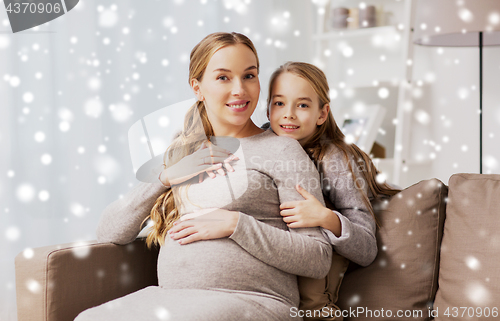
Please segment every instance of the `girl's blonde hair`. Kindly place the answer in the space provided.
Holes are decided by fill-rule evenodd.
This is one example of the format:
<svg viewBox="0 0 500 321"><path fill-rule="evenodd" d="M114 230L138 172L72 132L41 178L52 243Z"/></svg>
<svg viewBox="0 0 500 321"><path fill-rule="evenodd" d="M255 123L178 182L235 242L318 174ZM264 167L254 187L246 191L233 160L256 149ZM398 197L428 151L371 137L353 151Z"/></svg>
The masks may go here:
<svg viewBox="0 0 500 321"><path fill-rule="evenodd" d="M352 173L356 188L362 193L364 202L372 215L376 219L368 196L360 185L352 168L349 156L353 156L358 167L374 198L381 196L391 196L397 194L400 190L391 188L387 183L381 183L377 182L376 177L379 172L375 167L369 156L354 144L349 144L345 142L345 136L336 123L334 118L330 109L327 115L327 119L322 125L318 125L315 133L304 143L303 147L313 161L320 165L330 144L332 144L343 152L345 160L347 161L350 172ZM302 78L308 82L318 96L320 108L325 108L325 104L330 104L329 92L329 88L326 76L319 68L311 64L302 62L288 62L281 66L272 74L269 85L269 92L267 101L268 107L268 114L272 98L272 89L278 77L283 73L288 72ZM322 171L322 166L317 167Z"/></svg>
<svg viewBox="0 0 500 321"><path fill-rule="evenodd" d="M164 165L168 154L168 162L165 167L172 166L186 156L195 152L201 145L205 141L210 141L210 137L214 135L214 131L208 117L204 101L197 101L188 111L185 117L184 127L182 131L169 147L165 153L164 158ZM208 35L193 48L190 55L189 76L188 83L193 79L201 81L207 66L214 53L220 49L228 46L240 44L246 45L255 55L257 62L257 70L259 70L259 62L257 52L251 40L244 35L237 33L218 32ZM170 189L158 197L153 207L149 216L144 219L141 225L150 219L154 224L149 228L150 232L145 240L147 245L150 249L152 244L159 245L163 245L168 231L180 217L179 207L181 204L178 197L180 186L172 186Z"/></svg>

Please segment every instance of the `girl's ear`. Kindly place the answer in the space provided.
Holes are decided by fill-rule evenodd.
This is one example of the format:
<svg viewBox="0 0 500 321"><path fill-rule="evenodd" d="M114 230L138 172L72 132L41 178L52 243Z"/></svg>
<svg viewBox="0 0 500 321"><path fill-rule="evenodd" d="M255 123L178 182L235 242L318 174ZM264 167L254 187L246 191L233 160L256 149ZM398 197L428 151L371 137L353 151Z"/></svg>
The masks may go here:
<svg viewBox="0 0 500 321"><path fill-rule="evenodd" d="M203 101L204 99L203 95L201 94L200 83L197 79L194 78L190 80L190 84L195 95L199 101Z"/></svg>
<svg viewBox="0 0 500 321"><path fill-rule="evenodd" d="M321 110L320 111L320 116L317 121L317 125L319 126L323 124L326 121L330 108L329 104L325 104Z"/></svg>

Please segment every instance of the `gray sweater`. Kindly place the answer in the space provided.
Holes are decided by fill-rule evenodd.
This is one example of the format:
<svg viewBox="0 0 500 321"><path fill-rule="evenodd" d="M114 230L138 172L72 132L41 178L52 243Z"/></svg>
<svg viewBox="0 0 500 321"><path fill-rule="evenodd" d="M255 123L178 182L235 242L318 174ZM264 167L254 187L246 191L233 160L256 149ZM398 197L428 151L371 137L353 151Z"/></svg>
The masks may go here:
<svg viewBox="0 0 500 321"><path fill-rule="evenodd" d="M237 227L229 238L195 242L184 246L169 240L161 247L158 262L158 278L160 287L167 289L184 289L219 290L252 293L260 297L269 297L269 309L279 302L288 306L298 306L299 300L296 275L318 278L324 277L329 271L332 249L319 228L302 228L289 230L280 215L279 203L303 199L295 189L295 184L299 183L323 203L318 173L298 142L290 138L277 136L269 130L257 135L239 139L240 146L234 154L240 158L234 165L235 172L228 172L226 176L217 175L215 179L206 178L201 184L195 178L189 181L190 187L179 192L181 216L200 208L222 208L240 212ZM140 222L148 216L156 198L166 190L160 183L141 183L121 199L109 205L104 211L98 225L97 234L98 241L125 244L135 240L140 230ZM224 145L224 138L217 137L215 144Z"/></svg>
<svg viewBox="0 0 500 321"><path fill-rule="evenodd" d="M324 158L320 163L318 169L321 174L323 194L330 202L334 207L333 212L339 217L342 226L341 230L341 234L338 238L330 231L326 229L322 229L323 233L334 247L335 251L350 260L362 266L367 266L373 262L378 252L375 235L376 231L376 224L374 219L363 201L363 197L359 191L354 188L354 181L343 153L335 146L332 143L328 148ZM357 180L362 186L363 190L371 200L372 195L368 188L367 183L361 175L359 166L355 165L352 155L350 161ZM270 123L266 122L261 128L266 129L270 129Z"/></svg>
<svg viewBox="0 0 500 321"><path fill-rule="evenodd" d="M333 212L339 217L342 226L341 230L341 234L338 238L330 231L326 229L321 230L333 246L336 252L350 260L362 266L367 266L373 262L378 252L375 235L376 231L376 224L374 219L363 201L363 197L359 191L354 188L354 181L343 153L335 146L331 143L318 169L321 174L323 194L330 202L334 207ZM351 155L350 161L356 177L362 188L371 200L372 195L368 188L367 183L361 175L359 168L355 163ZM266 122L261 128L270 130L270 123Z"/></svg>
<svg viewBox="0 0 500 321"><path fill-rule="evenodd" d="M364 202L361 192L354 187L354 180L349 169L343 153L334 145L330 145L328 150L323 160L320 165L320 170L323 183L323 195L330 200L334 207L334 213L339 217L342 227L340 237L336 237L331 231L322 228L323 232L333 246L336 252L354 262L363 266L367 266L372 263L377 254L377 247L375 234L376 230L376 224L374 219ZM355 165L352 156L350 161L355 173L356 178L363 188L364 192L371 197L366 181L362 177L358 166Z"/></svg>

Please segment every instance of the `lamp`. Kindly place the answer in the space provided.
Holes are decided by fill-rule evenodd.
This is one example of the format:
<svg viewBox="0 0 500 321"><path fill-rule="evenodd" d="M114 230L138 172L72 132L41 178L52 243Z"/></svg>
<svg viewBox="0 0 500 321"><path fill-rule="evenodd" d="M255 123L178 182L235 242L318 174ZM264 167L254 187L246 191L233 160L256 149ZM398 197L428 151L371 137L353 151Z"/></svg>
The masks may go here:
<svg viewBox="0 0 500 321"><path fill-rule="evenodd" d="M500 45L500 1L490 0L418 0L417 4L415 29L414 32L414 43L419 45L428 46L453 47L478 47L479 51L479 101L480 155L480 173L482 173L482 145L482 127L483 73L483 46L496 46Z"/></svg>

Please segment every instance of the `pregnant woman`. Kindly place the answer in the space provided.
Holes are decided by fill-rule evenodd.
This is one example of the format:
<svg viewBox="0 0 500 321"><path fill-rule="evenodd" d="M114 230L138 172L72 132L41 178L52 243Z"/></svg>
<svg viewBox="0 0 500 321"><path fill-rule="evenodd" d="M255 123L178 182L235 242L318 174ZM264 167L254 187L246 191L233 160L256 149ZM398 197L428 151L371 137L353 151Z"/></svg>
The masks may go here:
<svg viewBox="0 0 500 321"><path fill-rule="evenodd" d="M258 76L259 64L255 48L247 37L236 33L215 33L204 38L191 52L189 81L198 101L188 112L183 131L168 151L168 162L160 176L162 183L141 183L122 199L110 204L105 210L98 225L97 236L99 241L126 244L133 241L140 231L141 222L150 219L154 224L147 240L148 245L157 244L161 245L158 261L158 286L151 286L80 313L75 320L291 320L290 308L299 306L299 297L296 275L322 279L328 273L332 255L331 246L318 228L301 228L289 230L280 215L280 203L303 199L294 186L299 183L323 204L318 172L296 139L276 136L271 130L264 131L256 126L250 118L258 102L260 87ZM226 224L212 240L202 240L187 244L178 243L168 236L168 231L181 216L217 207L229 219L205 222L209 230L210 224ZM219 171L222 175L204 175L207 168ZM223 166L212 164L231 161L226 173ZM230 158L225 149L232 149Z"/></svg>

